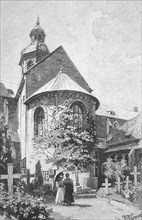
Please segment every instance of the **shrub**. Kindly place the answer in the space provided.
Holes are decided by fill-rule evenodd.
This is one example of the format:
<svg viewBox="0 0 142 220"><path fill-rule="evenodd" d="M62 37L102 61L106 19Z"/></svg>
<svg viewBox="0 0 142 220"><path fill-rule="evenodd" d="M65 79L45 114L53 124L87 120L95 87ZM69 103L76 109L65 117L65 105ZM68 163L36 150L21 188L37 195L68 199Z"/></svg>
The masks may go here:
<svg viewBox="0 0 142 220"><path fill-rule="evenodd" d="M54 197L54 191L52 189L50 184L43 184L42 186L32 190L31 193L33 196L41 197L42 195L42 197L50 200L50 199Z"/></svg>
<svg viewBox="0 0 142 220"><path fill-rule="evenodd" d="M52 209L49 209L47 205L44 201L44 199L40 197L41 198L34 197L24 192L23 187L22 188L20 183L16 188L16 193L12 196L10 196L5 192L4 187L4 186L1 182L0 184L0 205L8 214L12 215L18 219L22 220L26 220L28 219L33 220L31 219L36 219L40 220L41 218L42 220L44 219L48 220Z"/></svg>
<svg viewBox="0 0 142 220"><path fill-rule="evenodd" d="M4 209L10 214L14 216L18 219L22 220L31 219L48 219L49 215L50 217L50 211L51 213L52 209L49 209L45 203L44 204L43 198L37 198L32 196L28 194L23 195L18 193L13 196L13 197L8 199L3 206Z"/></svg>
<svg viewBox="0 0 142 220"><path fill-rule="evenodd" d="M142 183L140 183L136 186L135 186L132 184L129 185L129 189L126 189L126 185L123 185L122 189L121 190L122 195L127 199L132 202L135 202L137 200L138 192L140 192L142 189Z"/></svg>

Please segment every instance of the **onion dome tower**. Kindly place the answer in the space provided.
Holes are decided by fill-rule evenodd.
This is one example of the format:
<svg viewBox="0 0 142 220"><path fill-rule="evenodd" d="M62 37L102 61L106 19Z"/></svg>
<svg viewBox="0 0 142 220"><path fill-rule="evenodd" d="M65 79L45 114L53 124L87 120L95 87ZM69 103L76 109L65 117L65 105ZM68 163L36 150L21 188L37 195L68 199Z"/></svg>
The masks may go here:
<svg viewBox="0 0 142 220"><path fill-rule="evenodd" d="M44 41L45 41L45 37L46 37L45 33L43 29L40 25L39 17L38 16L37 21L35 27L31 30L30 35L31 41L30 45L26 47L26 48L22 50L21 54L21 58L19 64L22 68L22 73L24 73L30 68L41 60L50 53Z"/></svg>

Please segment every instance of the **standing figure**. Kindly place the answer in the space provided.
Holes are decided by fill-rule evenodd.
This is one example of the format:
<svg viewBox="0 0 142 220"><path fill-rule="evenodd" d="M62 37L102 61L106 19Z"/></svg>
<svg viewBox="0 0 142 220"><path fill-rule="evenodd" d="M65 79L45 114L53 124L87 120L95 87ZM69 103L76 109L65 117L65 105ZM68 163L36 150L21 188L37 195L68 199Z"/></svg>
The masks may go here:
<svg viewBox="0 0 142 220"><path fill-rule="evenodd" d="M63 176L60 176L58 182L58 188L55 200L55 204L62 204L64 200L64 189L63 180Z"/></svg>
<svg viewBox="0 0 142 220"><path fill-rule="evenodd" d="M69 177L69 173L66 173L65 175L66 177L63 182L63 183L65 187L64 202L65 203L68 205L71 205L72 202L74 202L74 193L73 180Z"/></svg>

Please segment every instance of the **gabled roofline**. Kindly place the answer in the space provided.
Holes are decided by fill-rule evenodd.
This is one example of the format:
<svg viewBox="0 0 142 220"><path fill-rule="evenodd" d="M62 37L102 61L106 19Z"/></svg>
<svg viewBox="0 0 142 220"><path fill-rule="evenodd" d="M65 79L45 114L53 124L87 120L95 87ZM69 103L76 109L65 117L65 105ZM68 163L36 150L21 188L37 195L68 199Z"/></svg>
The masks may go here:
<svg viewBox="0 0 142 220"><path fill-rule="evenodd" d="M70 58L70 57L63 47L62 45L61 47L64 51L67 56L68 57L72 64L79 73L81 72L77 69L77 67L76 66ZM81 74L80 73L81 76L84 80L88 86L89 87L89 91L88 92L90 93L94 90L92 90L87 82ZM85 90L86 90L86 89L85 88Z"/></svg>
<svg viewBox="0 0 142 220"><path fill-rule="evenodd" d="M23 72L23 76L19 87L16 94L15 98L18 99L19 94L21 94L21 91L23 87L24 75L25 75L27 74L39 64L43 62L44 60L48 59L56 52L60 49L64 49L63 50L71 62L72 64L79 73L86 83L89 89L89 91L87 92L91 93L93 91L90 87L89 85L84 78L80 73L76 66L75 65L70 58L68 54L65 50L61 44L58 48L57 48L52 52L46 56L30 68L24 73ZM32 51L31 53L35 52L36 51ZM87 91L86 88L85 90Z"/></svg>
<svg viewBox="0 0 142 220"><path fill-rule="evenodd" d="M72 64L79 73L86 83L89 89L89 91L87 92L91 93L93 91L90 87L89 85L84 78L80 73L76 66L75 65L70 58L68 54L65 50L62 45L57 48L52 52L46 56L37 63L34 65L24 73L25 75L29 73L31 69L32 70L33 69L39 64L45 60L48 59L56 52L60 49L63 49L65 53L71 62Z"/></svg>

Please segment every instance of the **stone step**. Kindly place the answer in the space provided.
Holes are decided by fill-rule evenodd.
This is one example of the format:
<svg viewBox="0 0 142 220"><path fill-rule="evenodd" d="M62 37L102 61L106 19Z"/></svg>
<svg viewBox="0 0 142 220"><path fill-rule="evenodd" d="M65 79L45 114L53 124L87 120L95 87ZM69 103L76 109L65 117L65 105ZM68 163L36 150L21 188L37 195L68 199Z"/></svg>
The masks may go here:
<svg viewBox="0 0 142 220"><path fill-rule="evenodd" d="M77 199L82 198L96 198L96 194L94 193L85 194L81 193L82 194L76 194L75 198Z"/></svg>

